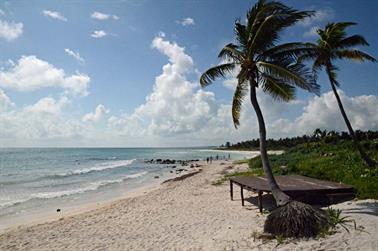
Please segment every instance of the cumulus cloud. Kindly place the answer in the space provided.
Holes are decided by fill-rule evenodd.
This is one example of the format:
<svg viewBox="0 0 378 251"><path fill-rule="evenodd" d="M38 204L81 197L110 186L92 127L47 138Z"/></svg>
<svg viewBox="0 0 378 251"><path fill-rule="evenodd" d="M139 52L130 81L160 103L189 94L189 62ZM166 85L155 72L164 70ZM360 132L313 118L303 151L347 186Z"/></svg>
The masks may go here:
<svg viewBox="0 0 378 251"><path fill-rule="evenodd" d="M8 23L10 22L0 20L0 37L9 41L13 40L19 37L23 32L23 24L21 23Z"/></svg>
<svg viewBox="0 0 378 251"><path fill-rule="evenodd" d="M45 16L49 18L50 18L66 22L69 20L60 13L60 12L48 10L44 10L43 9L42 14Z"/></svg>
<svg viewBox="0 0 378 251"><path fill-rule="evenodd" d="M77 72L70 76L67 77L63 69L58 69L51 64L34 56L23 56L18 60L17 64L4 71L0 71L0 87L20 91L31 91L43 88L52 87L59 87L64 89L67 94L78 96L84 96L88 95L88 88L90 80L89 76Z"/></svg>
<svg viewBox="0 0 378 251"><path fill-rule="evenodd" d="M83 63L85 60L80 56L79 52L75 52L67 48L63 50L67 53L67 55L71 56L77 60L78 61Z"/></svg>
<svg viewBox="0 0 378 251"><path fill-rule="evenodd" d="M185 48L159 35L152 40L151 47L166 56L168 62L163 65L161 72L155 79L151 93L146 97L146 101L128 114L112 114L103 104L99 104L92 112L85 114L70 112L75 100L63 93L60 98L44 97L33 104L18 108L4 92L0 89L0 141L3 146L45 145L50 146L64 145L77 146L81 145L94 146L157 146L218 145L227 141L234 142L258 137L258 128L255 113L248 99L245 100L241 114L240 126L237 131L232 124L231 102L219 102L213 92L200 89L198 82L188 80L195 72L193 58L186 53ZM346 130L345 125L332 92L326 93L318 97L312 97L306 101L301 100L289 103L276 102L269 96L258 90L258 99L266 121L268 137L274 138L312 133L314 129L319 128L330 130ZM0 72L0 87L16 90L28 90L52 86L61 87L68 92L73 90L81 75L65 76L64 71L34 57L32 62L35 69L24 68L24 62L20 62L22 58L6 72ZM340 95L352 124L355 129L378 130L378 115L375 110L378 105L378 97L373 95L349 97L340 91ZM289 118L284 113L294 106L303 108L302 112L298 111ZM232 76L229 77L230 89L234 85ZM56 84L41 85L52 81Z"/></svg>
<svg viewBox="0 0 378 251"><path fill-rule="evenodd" d="M101 30L95 30L91 35L91 37L96 38L101 38L106 36L107 34L105 31Z"/></svg>
<svg viewBox="0 0 378 251"><path fill-rule="evenodd" d="M101 120L104 116L105 115L109 113L109 110L105 108L105 106L101 104L99 104L96 108L94 112L95 113L88 113L83 116L82 121L85 122L97 122Z"/></svg>
<svg viewBox="0 0 378 251"><path fill-rule="evenodd" d="M92 19L101 20L99 21L107 20L111 18L114 20L119 20L119 17L116 15L114 15L103 13L96 11L92 13L91 16Z"/></svg>
<svg viewBox="0 0 378 251"><path fill-rule="evenodd" d="M84 127L74 119L70 118L63 114L62 110L70 102L66 97L56 100L50 97L45 97L33 104L19 109L14 108L6 112L0 112L0 139L2 146L33 146L37 145L58 146L60 141L76 140L76 145L80 138L85 135Z"/></svg>
<svg viewBox="0 0 378 251"><path fill-rule="evenodd" d="M182 134L192 133L202 128L212 116L216 115L217 106L214 93L198 90L198 85L187 80L186 74L193 73L193 61L191 57L185 53L185 48L181 47L175 43L166 40L160 36L156 36L152 42L152 48L156 49L168 57L169 63L165 64L162 69L162 73L156 77L152 93L146 97L146 103L136 108L133 114L128 116L116 117L111 117L109 121L111 125L116 126L125 132L132 132L139 131L141 127L143 131L147 135L172 136ZM130 130L130 126L135 126L134 130Z"/></svg>
<svg viewBox="0 0 378 251"><path fill-rule="evenodd" d="M186 18L185 18L181 20L176 21L176 23L183 25L181 26L195 25L195 22L193 18L189 17L188 17Z"/></svg>
<svg viewBox="0 0 378 251"><path fill-rule="evenodd" d="M306 18L300 22L298 24L302 26L307 27L311 26L316 23L319 23L331 20L332 19L333 19L335 14L333 9L329 8L324 8L326 9L320 9L315 12L315 13L316 14L311 17Z"/></svg>
<svg viewBox="0 0 378 251"><path fill-rule="evenodd" d="M0 112L2 112L6 111L15 106L15 105L10 99L4 92L4 91L0 89Z"/></svg>

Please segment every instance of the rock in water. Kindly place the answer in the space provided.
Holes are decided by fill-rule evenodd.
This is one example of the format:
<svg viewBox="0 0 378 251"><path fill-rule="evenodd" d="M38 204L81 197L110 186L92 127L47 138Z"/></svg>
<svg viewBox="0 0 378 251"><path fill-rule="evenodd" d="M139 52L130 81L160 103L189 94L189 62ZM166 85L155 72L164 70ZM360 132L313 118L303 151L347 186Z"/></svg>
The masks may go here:
<svg viewBox="0 0 378 251"><path fill-rule="evenodd" d="M60 212L62 210L59 208L55 211Z"/></svg>

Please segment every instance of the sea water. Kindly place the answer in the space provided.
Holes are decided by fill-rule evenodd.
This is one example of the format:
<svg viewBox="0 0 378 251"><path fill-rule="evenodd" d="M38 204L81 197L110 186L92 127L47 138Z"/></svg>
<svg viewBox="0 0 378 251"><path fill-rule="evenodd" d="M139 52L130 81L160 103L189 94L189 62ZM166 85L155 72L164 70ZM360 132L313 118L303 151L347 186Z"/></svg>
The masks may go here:
<svg viewBox="0 0 378 251"><path fill-rule="evenodd" d="M129 192L139 188L161 182L165 179L172 177L173 165L168 165L152 163L147 163L146 160L157 159L191 160L198 159L205 159L209 156L224 158L230 155L231 159L244 159L246 155L239 152L220 152L207 149L191 148L0 148L0 226L11 223L12 219L46 211L50 212L57 209L74 208L89 202L104 201L123 196Z"/></svg>

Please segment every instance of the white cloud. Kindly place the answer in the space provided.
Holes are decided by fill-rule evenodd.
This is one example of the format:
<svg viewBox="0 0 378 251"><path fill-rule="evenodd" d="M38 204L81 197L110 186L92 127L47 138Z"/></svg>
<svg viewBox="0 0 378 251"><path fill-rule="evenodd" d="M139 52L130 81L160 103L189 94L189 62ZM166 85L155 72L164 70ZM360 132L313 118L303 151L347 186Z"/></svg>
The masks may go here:
<svg viewBox="0 0 378 251"><path fill-rule="evenodd" d="M60 12L48 10L43 10L42 12L44 16L55 19L66 22L69 20L60 13Z"/></svg>
<svg viewBox="0 0 378 251"><path fill-rule="evenodd" d="M309 30L305 32L304 31L303 37L308 37L306 38L312 37L316 37L318 36L317 31L320 27L318 26L314 26L309 29L311 30Z"/></svg>
<svg viewBox="0 0 378 251"><path fill-rule="evenodd" d="M24 109L25 112L38 113L43 113L55 115L61 115L62 111L62 110L66 105L70 103L70 101L67 97L63 96L60 100L56 101L54 98L50 97L46 97L41 99L34 104L32 105L26 106Z"/></svg>
<svg viewBox="0 0 378 251"><path fill-rule="evenodd" d="M320 9L316 11L314 16L307 18L306 18L300 22L298 24L302 26L307 27L311 26L316 23L319 23L327 21L333 19L335 15L334 10L330 8L325 8L327 9Z"/></svg>
<svg viewBox="0 0 378 251"><path fill-rule="evenodd" d="M23 32L23 24L21 23L9 23L5 21L0 20L0 38L3 38L9 41L13 40L19 37Z"/></svg>
<svg viewBox="0 0 378 251"><path fill-rule="evenodd" d="M333 92L329 92L317 97L312 98L304 108L304 112L292 122L286 122L286 131L292 135L311 133L317 128L320 128L329 130L344 131L348 130L342 117ZM339 90L339 93L345 109L348 116L354 129L369 130L369 129L378 130L378 116L377 112L378 102L378 97L373 95L363 95L355 97L349 97Z"/></svg>
<svg viewBox="0 0 378 251"><path fill-rule="evenodd" d="M0 71L0 87L20 91L31 91L43 88L52 87L60 87L64 89L67 94L82 96L89 95L87 90L89 85L90 79L87 75L76 72L76 73L67 77L63 69L59 69L47 62L37 58L36 56L23 56L18 60L17 64L5 71Z"/></svg>
<svg viewBox="0 0 378 251"><path fill-rule="evenodd" d="M177 22L177 23L182 25L185 26L191 25L195 25L195 22L193 18L188 17L183 19L175 22Z"/></svg>
<svg viewBox="0 0 378 251"><path fill-rule="evenodd" d="M185 48L159 35L153 39L151 46L167 57L168 61L162 68L161 72L155 79L151 93L146 97L146 101L137 107L129 114L111 114L104 104L99 104L94 111L86 114L80 114L73 99L64 94L59 98L45 97L33 104L18 108L4 92L0 89L0 142L1 146L116 146L175 146L198 145L218 145L227 141L234 142L258 137L258 128L255 113L247 97L242 108L240 126L236 131L232 122L230 102L219 103L213 92L198 89L198 82L188 80L195 72L193 59L185 52ZM280 137L300 135L312 132L316 128L331 130L346 130L345 125L332 92L326 93L318 97L312 97L307 101L300 100L289 103L277 102L258 89L258 99L266 121L268 137ZM6 72L0 72L0 87L18 90L29 90L52 86L59 87L72 94L78 81L89 82L89 77L78 74L66 77L62 70L32 56L22 58ZM340 92L343 103L354 128L366 130L370 129L378 130L378 115L376 111L378 104L378 97L371 95L349 97ZM285 114L293 106L303 106L303 111L292 114L290 120ZM80 89L76 93L82 93L87 87ZM42 84L52 81L56 84ZM23 62L26 58L31 62ZM36 68L28 68L29 64ZM232 77L228 80L232 84Z"/></svg>
<svg viewBox="0 0 378 251"><path fill-rule="evenodd" d="M4 92L1 88L0 91L0 112L2 112L6 111L15 106L15 105L10 99Z"/></svg>
<svg viewBox="0 0 378 251"><path fill-rule="evenodd" d="M91 35L91 37L96 38L100 38L106 36L107 34L105 31L101 30L95 30Z"/></svg>
<svg viewBox="0 0 378 251"><path fill-rule="evenodd" d="M95 11L97 12L93 12L91 15L91 18L99 20L107 20L110 16L111 15L99 12Z"/></svg>
<svg viewBox="0 0 378 251"><path fill-rule="evenodd" d="M64 96L58 100L51 97L46 97L41 99L35 103L24 107L20 109L16 109L16 108L6 112L0 112L0 141L1 146L33 146L37 145L44 146L60 146L59 142L73 141L74 140L77 142L84 136L86 131L83 126L74 119L70 118L63 114L63 109L71 102Z"/></svg>
<svg viewBox="0 0 378 251"><path fill-rule="evenodd" d="M96 108L94 113L88 113L83 116L82 121L85 122L97 122L101 120L104 116L104 115L109 113L110 111L107 109L106 109L104 105L100 104L96 107Z"/></svg>
<svg viewBox="0 0 378 251"><path fill-rule="evenodd" d="M96 11L92 13L91 16L92 19L101 20L101 21L103 20L107 20L111 18L114 20L118 20L120 19L117 15L113 15L99 12Z"/></svg>
<svg viewBox="0 0 378 251"><path fill-rule="evenodd" d="M80 56L79 52L75 52L67 48L63 50L67 53L67 54L71 56L80 62L84 62L85 60Z"/></svg>
<svg viewBox="0 0 378 251"><path fill-rule="evenodd" d="M119 117L111 117L109 120L111 126L115 126L126 134L140 132L145 135L154 136L171 136L196 132L206 125L207 121L216 114L217 106L215 100L215 96L212 92L208 92L201 90L196 90L198 85L187 80L186 75L193 72L193 61L191 57L185 53L185 49L172 42L165 40L160 36L156 36L152 42L152 48L155 48L168 57L169 63L163 66L161 74L156 77L152 93L146 97L146 103L136 108L133 114Z"/></svg>

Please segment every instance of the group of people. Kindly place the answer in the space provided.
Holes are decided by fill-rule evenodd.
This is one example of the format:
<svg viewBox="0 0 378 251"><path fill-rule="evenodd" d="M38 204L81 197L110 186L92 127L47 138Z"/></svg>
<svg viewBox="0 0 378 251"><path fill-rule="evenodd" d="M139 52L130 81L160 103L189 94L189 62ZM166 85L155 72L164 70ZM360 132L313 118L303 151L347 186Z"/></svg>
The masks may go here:
<svg viewBox="0 0 378 251"><path fill-rule="evenodd" d="M211 164L213 160L230 160L230 156L231 157L229 153L227 158L226 155L221 156L217 155L215 157L211 156L206 158L207 164L211 163L209 164Z"/></svg>

